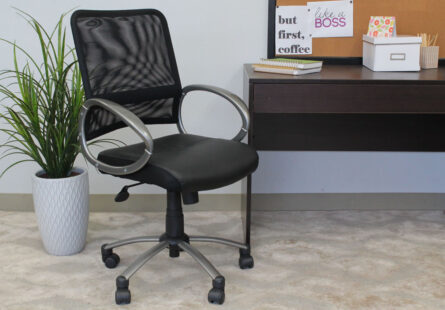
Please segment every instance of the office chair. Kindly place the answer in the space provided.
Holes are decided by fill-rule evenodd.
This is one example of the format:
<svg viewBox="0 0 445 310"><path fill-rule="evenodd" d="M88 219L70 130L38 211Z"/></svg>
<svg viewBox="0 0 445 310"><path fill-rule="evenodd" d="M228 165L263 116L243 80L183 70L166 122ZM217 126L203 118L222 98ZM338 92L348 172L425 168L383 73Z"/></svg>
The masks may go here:
<svg viewBox="0 0 445 310"><path fill-rule="evenodd" d="M166 19L159 11L151 9L143 10L103 11L82 10L74 12L71 18L72 30L86 97L80 116L79 125L81 149L87 160L103 173L147 184L154 184L167 190L166 228L162 235L137 237L105 244L101 248L102 259L107 268L115 268L121 259L112 250L128 244L143 242L156 242L155 246L143 253L117 278L115 299L117 304L130 304L129 278L149 260L164 249L168 248L170 257L179 257L181 250L191 255L212 278L212 289L208 292L209 303L223 304L225 279L209 261L189 243L196 242L213 242L238 248L240 253L239 264L241 269L252 268L254 264L249 245L221 238L185 235L181 198L185 205L199 202L198 192L217 188L231 184L253 173L258 165L258 155L253 148L240 142L245 136L249 127L249 116L247 108L241 99L228 91L215 87L203 85L192 85L182 89ZM232 140L210 138L187 133L181 118L181 109L184 97L191 91L207 91L223 97L237 109L242 119L242 128ZM101 151L95 159L88 147L87 141L123 127L130 127L143 142ZM180 133L153 139L145 124L175 124ZM122 200L128 197L125 188L116 199Z"/></svg>

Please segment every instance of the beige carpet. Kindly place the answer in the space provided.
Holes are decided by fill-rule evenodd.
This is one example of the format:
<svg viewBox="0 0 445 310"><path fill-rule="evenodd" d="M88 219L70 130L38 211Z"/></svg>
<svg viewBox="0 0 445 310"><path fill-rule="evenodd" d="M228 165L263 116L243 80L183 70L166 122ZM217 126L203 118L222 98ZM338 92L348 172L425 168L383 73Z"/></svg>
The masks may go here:
<svg viewBox="0 0 445 310"><path fill-rule="evenodd" d="M222 306L209 305L206 300L211 280L191 258L184 254L178 259L169 259L167 250L154 258L131 279L132 304L121 308L114 304L114 279L147 245L132 245L119 249L121 263L117 269L109 270L103 266L99 253L100 244L111 240L138 235L151 235L162 231L164 218L161 213L91 213L87 247L81 254L70 257L51 257L44 252L38 234L35 215L31 213L0 212L0 309L58 309L235 309L239 310L258 309L445 309L445 215L441 212L382 212L344 211L340 212L296 212L254 213L253 252L256 267L251 270L239 270L237 266L237 250L219 245L195 244L215 265L226 278L226 303ZM188 234L216 235L240 240L241 224L238 213L204 212L190 212L185 214Z"/></svg>

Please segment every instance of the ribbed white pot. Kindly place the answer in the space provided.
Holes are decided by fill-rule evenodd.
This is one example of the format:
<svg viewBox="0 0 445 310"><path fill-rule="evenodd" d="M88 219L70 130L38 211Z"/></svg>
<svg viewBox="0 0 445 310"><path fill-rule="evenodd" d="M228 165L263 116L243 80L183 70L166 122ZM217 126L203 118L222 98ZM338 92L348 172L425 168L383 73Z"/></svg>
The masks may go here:
<svg viewBox="0 0 445 310"><path fill-rule="evenodd" d="M33 196L34 206L37 217L39 229L44 246L48 253L54 255L71 255L82 251L85 246L88 226L89 212L89 185L87 172L79 168L74 168L73 171L80 174L78 175L66 178L56 179L51 179L39 177L44 171L37 172L33 177Z"/></svg>

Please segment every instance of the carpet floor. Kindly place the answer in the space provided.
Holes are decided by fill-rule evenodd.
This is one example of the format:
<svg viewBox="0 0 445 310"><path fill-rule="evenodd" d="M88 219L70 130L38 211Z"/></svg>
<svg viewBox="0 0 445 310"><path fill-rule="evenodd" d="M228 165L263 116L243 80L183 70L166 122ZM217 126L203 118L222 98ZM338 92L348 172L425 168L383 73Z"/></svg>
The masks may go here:
<svg viewBox="0 0 445 310"><path fill-rule="evenodd" d="M0 212L0 309L14 310L55 309L135 309L234 309L238 310L325 309L445 309L445 215L439 211L334 211L330 212L254 212L253 217L252 243L255 266L253 270L240 270L237 265L238 251L221 245L202 243L194 244L216 267L226 277L226 300L223 306L210 305L207 301L207 293L211 286L210 278L189 256L181 253L181 257L174 259L168 257L168 251L164 251L147 263L130 281L132 303L127 306L115 306L114 301L115 279L138 254L148 248L151 244L136 244L117 249L122 261L115 270L105 269L100 258L100 244L110 241L140 235L155 235L163 231L164 215L160 213L92 213L90 217L87 246L80 254L67 257L56 257L46 254L41 243L34 213ZM241 240L242 226L238 212L185 212L186 232L192 235L209 235Z"/></svg>

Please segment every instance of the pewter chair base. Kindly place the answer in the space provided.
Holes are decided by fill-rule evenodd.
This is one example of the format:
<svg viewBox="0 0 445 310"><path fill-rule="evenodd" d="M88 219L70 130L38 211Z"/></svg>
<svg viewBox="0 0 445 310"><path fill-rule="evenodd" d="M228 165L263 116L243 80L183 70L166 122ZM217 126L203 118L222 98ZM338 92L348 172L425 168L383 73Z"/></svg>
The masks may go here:
<svg viewBox="0 0 445 310"><path fill-rule="evenodd" d="M196 249L190 245L190 242L213 242L238 248L240 253L239 262L240 269L248 269L253 267L254 263L248 245L238 242L221 238L200 236L189 236L184 233L184 219L182 210L181 197L185 195L178 192L167 192L166 232L159 237L153 236L142 236L118 241L102 245L101 251L103 261L108 268L114 268L119 264L120 260L119 256L113 252L113 249L129 244L145 242L153 242L157 243L155 246L143 253L122 273L117 277L116 282L117 288L115 298L117 304L127 304L131 302L131 295L128 287L130 278L147 262L153 257L164 249L169 248L169 257L179 257L181 250L193 257L198 264L207 272L212 279L212 288L208 294L209 303L220 304L224 303L225 295L224 291L225 283L225 279L211 263ZM197 194L195 199L185 200L189 203L197 203ZM193 196L186 196L187 199Z"/></svg>
<svg viewBox="0 0 445 310"><path fill-rule="evenodd" d="M146 263L152 258L163 250L169 248L171 257L178 257L181 250L190 255L208 274L212 280L212 288L209 292L208 299L210 303L221 304L224 302L225 295L224 291L225 279L206 257L195 248L188 243L193 242L211 242L235 247L240 250L240 255L239 264L241 269L253 268L253 259L250 255L249 247L245 244L223 238L200 236L188 236L184 234L183 239L169 238L164 234L159 237L153 236L144 236L131 238L105 244L101 248L103 261L108 268L114 268L118 265L120 260L118 255L112 252L113 249L129 244L145 242L156 242L157 244L143 253L124 271L117 277L116 282L117 289L116 292L116 304L127 304L131 302L131 295L128 288L130 278Z"/></svg>

